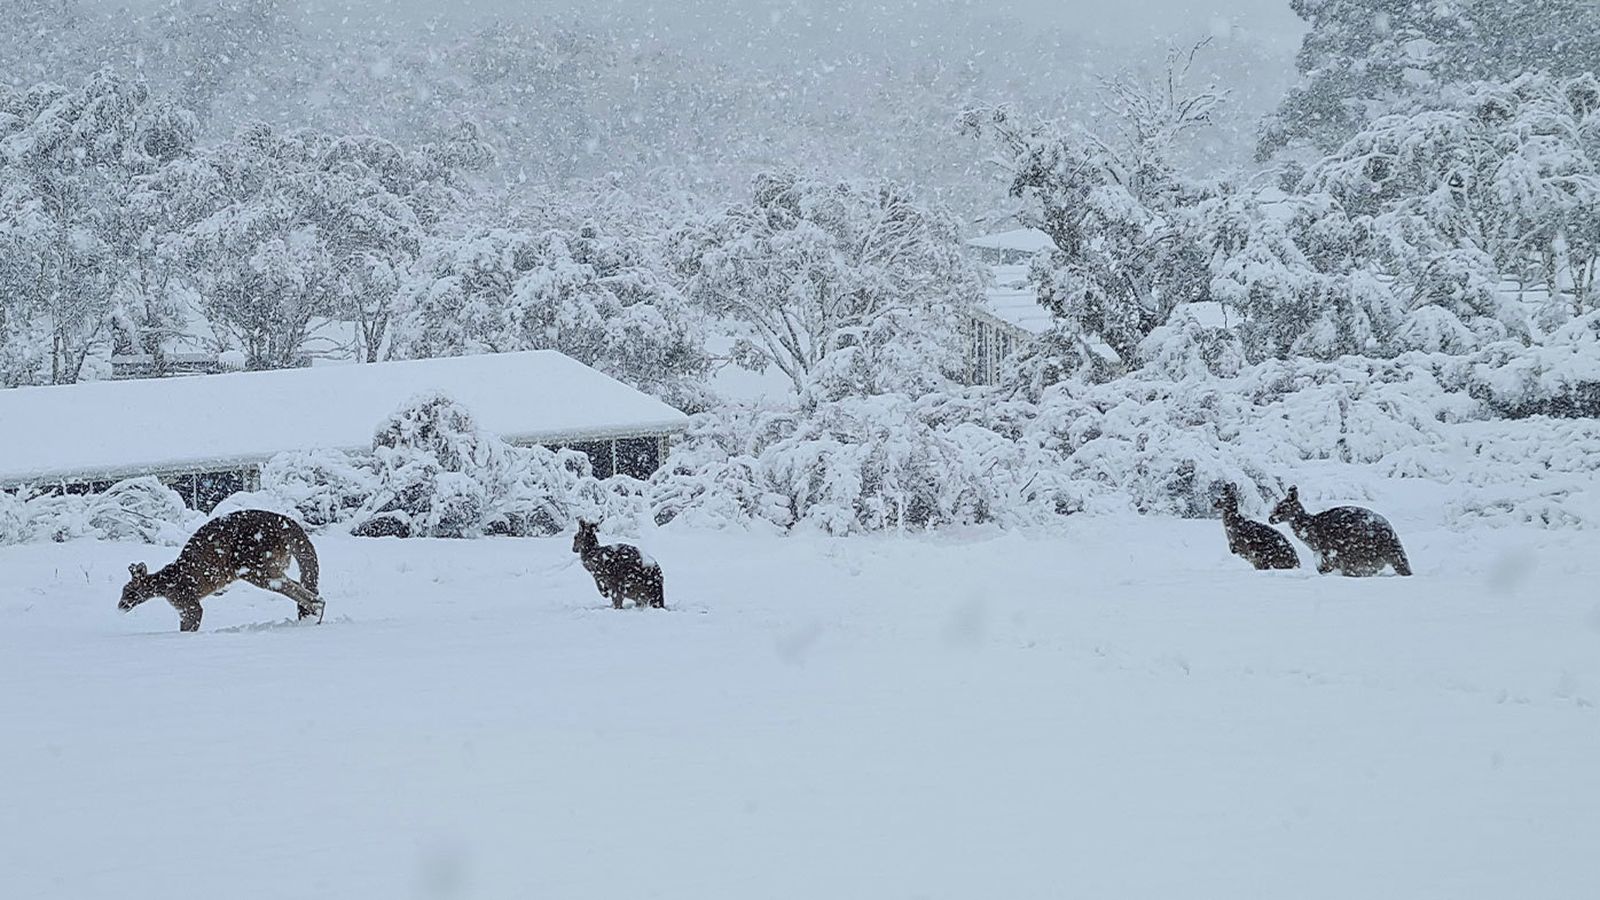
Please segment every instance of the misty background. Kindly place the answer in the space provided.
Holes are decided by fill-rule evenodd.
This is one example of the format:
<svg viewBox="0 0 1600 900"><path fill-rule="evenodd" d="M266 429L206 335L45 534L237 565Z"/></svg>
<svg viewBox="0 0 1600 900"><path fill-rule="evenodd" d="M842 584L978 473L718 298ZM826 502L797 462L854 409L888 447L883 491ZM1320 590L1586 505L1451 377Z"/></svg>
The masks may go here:
<svg viewBox="0 0 1600 900"><path fill-rule="evenodd" d="M1210 41L1195 60L1191 81L1215 84L1228 95L1210 127L1179 148L1179 164L1196 171L1249 166L1258 124L1294 82L1294 54L1305 27L1283 0L1239 0L1215 5L1149 0L1123 3L939 0L867 3L704 0L692 2L525 3L491 0L456 3L308 3L244 0L217 3L21 0L16 27L0 38L0 55L15 62L3 74L16 88L41 81L71 83L103 66L141 75L199 116L205 137L226 138L250 121L378 136L412 145L470 124L496 152L488 177L546 186L609 175L631 184L681 183L714 194L743 191L754 172L799 163L841 176L893 177L945 202L967 223L1005 218L1004 185L977 145L954 126L961 108L1006 104L1092 128L1105 113L1097 91L1101 78L1159 73L1169 49Z"/></svg>

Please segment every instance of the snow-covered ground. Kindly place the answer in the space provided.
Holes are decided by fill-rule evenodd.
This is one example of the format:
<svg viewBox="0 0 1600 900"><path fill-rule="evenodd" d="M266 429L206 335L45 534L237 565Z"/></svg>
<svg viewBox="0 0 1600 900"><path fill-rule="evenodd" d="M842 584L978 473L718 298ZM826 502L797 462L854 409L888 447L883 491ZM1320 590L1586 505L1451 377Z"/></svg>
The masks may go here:
<svg viewBox="0 0 1600 900"><path fill-rule="evenodd" d="M1388 509L1418 575L1357 580L1301 572L1257 573L1227 554L1219 522L1076 516L1057 535L971 534L831 540L664 531L641 538L666 569L669 612L605 609L564 538L443 541L318 537L329 611L322 627L292 625L290 601L241 586L210 601L200 635L179 635L175 612L158 600L122 616L114 607L129 561L167 562L175 548L82 542L0 548L0 894L7 898L795 897L800 898L1286 897L1593 898L1600 814L1600 560L1593 530L1447 529L1437 508Z"/></svg>

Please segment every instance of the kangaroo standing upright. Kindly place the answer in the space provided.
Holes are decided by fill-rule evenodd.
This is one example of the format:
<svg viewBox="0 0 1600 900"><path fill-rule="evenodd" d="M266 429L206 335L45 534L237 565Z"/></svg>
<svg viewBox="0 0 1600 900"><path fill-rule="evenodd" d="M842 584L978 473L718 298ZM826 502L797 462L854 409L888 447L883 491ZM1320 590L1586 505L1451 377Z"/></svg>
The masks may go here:
<svg viewBox="0 0 1600 900"><path fill-rule="evenodd" d="M124 588L118 606L125 612L156 596L164 596L179 611L181 632L197 631L203 614L200 601L239 579L295 600L300 620L316 614L320 623L324 605L317 592L319 570L315 549L302 527L293 519L270 511L252 509L230 513L206 523L187 541L174 562L152 574L142 562L129 565L131 579ZM298 564L300 581L289 579L285 574L292 557Z"/></svg>
<svg viewBox="0 0 1600 900"><path fill-rule="evenodd" d="M1309 514L1300 503L1296 486L1291 486L1285 498L1276 505L1268 520L1273 523L1287 521L1296 535L1317 554L1319 574L1336 571L1343 575L1360 577L1375 575L1390 565L1398 575L1407 576L1412 574L1407 557L1394 530L1384 517L1368 509L1351 506L1336 507L1316 514Z"/></svg>
<svg viewBox="0 0 1600 900"><path fill-rule="evenodd" d="M664 608L664 590L662 569L635 546L624 544L600 545L597 534L598 524L579 519L572 551L579 553L583 565L594 578L602 597L610 599L613 608L621 609L625 599L632 599L637 607Z"/></svg>
<svg viewBox="0 0 1600 900"><path fill-rule="evenodd" d="M1239 513L1237 487L1231 483L1226 485L1215 506L1221 512L1230 552L1247 560L1258 570L1275 569L1290 569L1299 567L1299 559L1288 539L1270 526L1246 518Z"/></svg>

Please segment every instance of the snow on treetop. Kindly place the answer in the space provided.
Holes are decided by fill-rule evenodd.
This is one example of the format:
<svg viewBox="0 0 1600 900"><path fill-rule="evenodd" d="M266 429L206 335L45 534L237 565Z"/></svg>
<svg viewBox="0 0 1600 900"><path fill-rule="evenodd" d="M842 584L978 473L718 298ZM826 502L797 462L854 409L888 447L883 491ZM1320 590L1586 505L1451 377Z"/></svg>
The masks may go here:
<svg viewBox="0 0 1600 900"><path fill-rule="evenodd" d="M112 479L159 469L201 469L258 463L280 452L311 449L357 450L371 447L375 429L408 399L425 392L442 392L468 407L485 430L512 442L560 442L678 431L687 426L687 416L664 403L552 350L449 358L21 388L0 391L0 485L49 480Z"/></svg>

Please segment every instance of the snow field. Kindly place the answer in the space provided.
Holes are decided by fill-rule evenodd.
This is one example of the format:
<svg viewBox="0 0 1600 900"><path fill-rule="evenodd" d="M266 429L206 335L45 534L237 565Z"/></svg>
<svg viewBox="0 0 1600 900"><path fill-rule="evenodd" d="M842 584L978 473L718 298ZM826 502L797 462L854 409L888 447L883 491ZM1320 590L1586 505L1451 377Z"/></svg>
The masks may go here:
<svg viewBox="0 0 1600 900"><path fill-rule="evenodd" d="M200 635L179 635L175 611L159 600L121 616L114 606L129 561L168 562L176 548L90 542L0 547L0 723L0 865L10 898L274 897L1592 897L1592 852L1600 835L1600 609L1593 535L1516 527L1453 531L1417 504L1383 511L1398 528L1418 575L1362 580L1254 571L1228 553L1218 521L1074 516L1060 533L785 539L673 530L646 533L640 541L665 567L669 612L608 610L570 551L570 538L445 541L319 537L327 624L295 626L290 601L240 585L210 601Z"/></svg>

